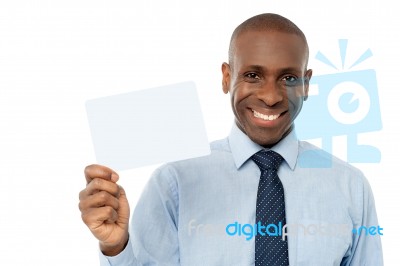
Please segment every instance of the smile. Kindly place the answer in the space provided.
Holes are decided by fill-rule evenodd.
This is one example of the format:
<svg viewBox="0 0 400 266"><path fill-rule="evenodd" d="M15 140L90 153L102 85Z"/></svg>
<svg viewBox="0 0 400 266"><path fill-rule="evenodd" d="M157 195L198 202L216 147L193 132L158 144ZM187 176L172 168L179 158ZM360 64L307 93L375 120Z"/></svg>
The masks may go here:
<svg viewBox="0 0 400 266"><path fill-rule="evenodd" d="M254 110L252 110L253 112L254 117L259 118L266 121L272 121L277 119L280 115L281 114L273 115L265 115Z"/></svg>

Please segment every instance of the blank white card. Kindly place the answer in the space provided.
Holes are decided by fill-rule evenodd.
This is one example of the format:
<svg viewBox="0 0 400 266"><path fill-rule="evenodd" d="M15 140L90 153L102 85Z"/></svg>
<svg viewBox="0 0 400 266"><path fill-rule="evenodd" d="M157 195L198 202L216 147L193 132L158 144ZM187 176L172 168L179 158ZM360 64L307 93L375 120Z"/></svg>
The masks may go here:
<svg viewBox="0 0 400 266"><path fill-rule="evenodd" d="M194 82L185 82L177 84L137 91L90 100L86 101L86 107L97 163L107 166L116 170L125 170L160 163L186 159L208 155L210 150L200 105Z"/></svg>

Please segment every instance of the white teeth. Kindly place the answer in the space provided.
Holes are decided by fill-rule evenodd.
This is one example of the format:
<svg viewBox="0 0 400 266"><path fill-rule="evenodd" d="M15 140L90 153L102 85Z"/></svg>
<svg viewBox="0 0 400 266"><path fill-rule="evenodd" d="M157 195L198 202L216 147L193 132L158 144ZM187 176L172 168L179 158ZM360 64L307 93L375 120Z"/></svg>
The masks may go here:
<svg viewBox="0 0 400 266"><path fill-rule="evenodd" d="M281 114L273 115L265 115L254 110L251 111L253 111L253 115L258 118L260 118L267 121L271 121L277 119L280 115Z"/></svg>

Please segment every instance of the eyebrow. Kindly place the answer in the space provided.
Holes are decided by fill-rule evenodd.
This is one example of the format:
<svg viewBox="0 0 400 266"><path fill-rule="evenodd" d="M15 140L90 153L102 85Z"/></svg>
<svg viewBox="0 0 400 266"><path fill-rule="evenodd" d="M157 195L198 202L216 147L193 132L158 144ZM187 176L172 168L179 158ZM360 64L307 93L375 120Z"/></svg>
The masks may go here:
<svg viewBox="0 0 400 266"><path fill-rule="evenodd" d="M287 68L278 69L279 74L280 73L293 72L297 73L302 72L301 68L291 67L285 67ZM258 65L251 65L244 67L248 69L248 68L253 69L260 72L264 72L265 71L265 67Z"/></svg>

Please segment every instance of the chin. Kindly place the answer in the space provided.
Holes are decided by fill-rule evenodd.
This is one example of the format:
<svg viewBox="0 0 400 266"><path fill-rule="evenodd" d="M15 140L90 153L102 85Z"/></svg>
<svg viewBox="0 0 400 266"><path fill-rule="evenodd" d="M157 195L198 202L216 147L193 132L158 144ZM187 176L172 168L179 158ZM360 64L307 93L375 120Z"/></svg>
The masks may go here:
<svg viewBox="0 0 400 266"><path fill-rule="evenodd" d="M281 138L277 138L275 139L261 140L258 142L256 143L264 147L269 148L273 146L281 140Z"/></svg>
<svg viewBox="0 0 400 266"><path fill-rule="evenodd" d="M282 127L270 129L262 128L256 126L249 123L243 124L237 122L239 121L235 121L240 130L246 134L252 141L264 147L270 147L274 145L280 141L281 139L287 135L287 132L290 132L290 126L282 128Z"/></svg>
<svg viewBox="0 0 400 266"><path fill-rule="evenodd" d="M262 135L256 134L258 135L252 134L247 134L252 141L264 147L271 147L277 143L282 139L282 135L276 136L270 136L266 137L265 135L270 135L268 134Z"/></svg>

